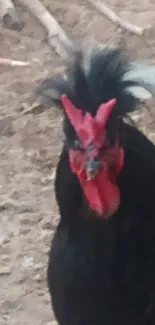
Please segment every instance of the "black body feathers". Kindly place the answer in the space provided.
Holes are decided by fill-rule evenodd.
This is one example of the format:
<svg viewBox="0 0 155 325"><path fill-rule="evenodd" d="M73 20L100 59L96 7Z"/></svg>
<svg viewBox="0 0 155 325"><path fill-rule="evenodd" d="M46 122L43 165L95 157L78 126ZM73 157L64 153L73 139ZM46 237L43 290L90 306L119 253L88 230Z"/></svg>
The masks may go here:
<svg viewBox="0 0 155 325"><path fill-rule="evenodd" d="M71 172L68 155L68 147L65 142L58 164L55 183L56 197L60 212L60 222L53 239L49 256L48 275L48 284L51 296L51 300L55 315L60 325L155 325L155 202L154 198L155 188L155 147L136 129L124 123L120 118L135 109L140 102L140 97L146 98L149 90L145 87L145 68L142 64L132 65L117 49L98 51L93 54L87 67L83 68L81 58L76 59L68 73L67 77L58 76L42 82L38 89L44 100L48 91L48 101L61 106L60 99L61 94L66 93L76 107L94 115L100 104L112 98L117 98L117 104L111 122L108 127L108 133L114 135L113 130L119 119L120 121L117 130L125 151L125 165L118 179L118 184L121 194L121 204L116 214L107 221L98 220L93 212L89 210L83 199L82 190L75 175ZM75 137L74 132L66 117L64 131L68 142L72 142ZM149 83L146 79L146 84L153 85L154 80ZM132 70L133 68L133 80L131 80Z"/></svg>

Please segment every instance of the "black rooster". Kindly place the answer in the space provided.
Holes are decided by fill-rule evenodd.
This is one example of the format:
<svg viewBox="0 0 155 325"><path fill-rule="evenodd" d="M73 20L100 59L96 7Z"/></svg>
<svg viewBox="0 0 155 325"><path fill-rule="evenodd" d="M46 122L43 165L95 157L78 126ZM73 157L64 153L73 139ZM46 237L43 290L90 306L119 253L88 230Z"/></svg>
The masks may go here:
<svg viewBox="0 0 155 325"><path fill-rule="evenodd" d="M123 118L128 113L133 111L141 101L150 98L155 90L155 68L141 62L132 62L118 49L111 50L105 49L93 51L88 65L84 66L81 56L78 52L75 59L66 76L58 76L44 80L38 88L41 95L49 101L61 106L64 112L64 128L65 140L57 169L55 186L56 197L60 212L60 221L51 245L48 269L48 284L55 315L60 325L155 325L155 147L140 131L124 122Z"/></svg>

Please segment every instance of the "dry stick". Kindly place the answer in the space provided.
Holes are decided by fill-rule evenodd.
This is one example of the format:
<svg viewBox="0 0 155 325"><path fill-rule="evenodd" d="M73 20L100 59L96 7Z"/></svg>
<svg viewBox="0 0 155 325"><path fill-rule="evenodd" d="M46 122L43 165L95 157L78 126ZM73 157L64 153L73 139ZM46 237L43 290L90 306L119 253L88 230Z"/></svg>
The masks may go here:
<svg viewBox="0 0 155 325"><path fill-rule="evenodd" d="M37 110L38 109L42 107L43 106L39 103L38 102L34 102L31 106L26 105L28 104L22 105L24 106L24 110L20 113L20 116L30 114Z"/></svg>
<svg viewBox="0 0 155 325"><path fill-rule="evenodd" d="M72 51L73 47L73 43L72 42L67 36L65 32L58 23L55 19L40 2L39 0L17 0L28 9L40 22L46 30L48 34L48 40L51 47L55 49L56 53L64 60L68 59L69 56Z"/></svg>
<svg viewBox="0 0 155 325"><path fill-rule="evenodd" d="M117 14L110 9L109 9L107 5L105 4L100 0L86 0L90 3L100 12L110 19L112 22L116 23L122 27L123 28L131 32L141 36L143 34L144 30L144 29L138 26L132 24L118 17Z"/></svg>
<svg viewBox="0 0 155 325"><path fill-rule="evenodd" d="M29 64L31 63L22 61L7 59L9 58L0 58L0 65L10 66L13 67L17 67L17 66L21 67L25 67L31 65Z"/></svg>
<svg viewBox="0 0 155 325"><path fill-rule="evenodd" d="M5 27L6 27L13 30L19 31L23 28L24 24L23 23L20 19L16 10L11 0L0 0L0 16L4 23Z"/></svg>

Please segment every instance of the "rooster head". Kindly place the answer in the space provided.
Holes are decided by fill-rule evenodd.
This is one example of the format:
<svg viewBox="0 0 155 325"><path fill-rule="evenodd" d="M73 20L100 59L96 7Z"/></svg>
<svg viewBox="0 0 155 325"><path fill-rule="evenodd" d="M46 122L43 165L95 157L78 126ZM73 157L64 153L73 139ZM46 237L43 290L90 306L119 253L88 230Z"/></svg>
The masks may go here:
<svg viewBox="0 0 155 325"><path fill-rule="evenodd" d="M74 142L74 145L69 150L69 159L72 172L76 174L82 187L85 198L88 202L89 206L92 210L96 211L98 215L107 218L114 214L118 208L120 201L120 194L119 189L116 184L116 178L123 166L124 158L124 150L119 146L119 142L117 138L112 148L110 145L106 128L106 126L112 111L114 108L116 103L116 99L109 100L108 102L100 105L94 117L93 118L88 111L84 116L81 110L77 109L67 97L65 94L61 98L62 104L71 124L76 132L77 138Z"/></svg>
<svg viewBox="0 0 155 325"><path fill-rule="evenodd" d="M122 140L120 124L123 117L137 108L141 102L150 98L155 94L155 68L148 63L140 61L132 61L119 49L111 49L98 47L93 50L85 65L81 51L75 53L73 61L67 67L66 75L62 74L43 80L37 89L37 93L50 108L52 103L62 108L64 113L64 123L65 147L68 153L70 167L72 171L77 177L82 189L84 197L88 204L90 209L95 211L96 215L106 219L114 214L119 207L120 199L120 193L118 184L118 177L124 165L124 152Z"/></svg>

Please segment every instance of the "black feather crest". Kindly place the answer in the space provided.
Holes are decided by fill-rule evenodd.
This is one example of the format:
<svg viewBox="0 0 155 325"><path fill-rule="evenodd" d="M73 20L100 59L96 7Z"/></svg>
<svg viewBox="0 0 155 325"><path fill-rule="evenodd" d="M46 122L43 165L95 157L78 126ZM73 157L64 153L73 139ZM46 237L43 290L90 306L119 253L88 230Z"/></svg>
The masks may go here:
<svg viewBox="0 0 155 325"><path fill-rule="evenodd" d="M131 62L125 54L119 49L106 49L98 49L92 52L87 68L84 67L82 55L80 52L75 54L74 60L67 70L66 76L60 75L44 80L40 84L37 89L37 95L41 96L43 103L47 102L51 105L52 103L61 106L61 95L65 93L75 106L84 112L89 111L94 116L100 104L105 102L116 97L117 103L113 112L114 116L123 117L128 113L133 111L142 99L148 99L151 94L149 85L153 88L155 77L152 83L148 84L146 79L146 88L145 85L145 77L146 69L148 72L148 67L142 63ZM139 74L142 79L140 81Z"/></svg>

